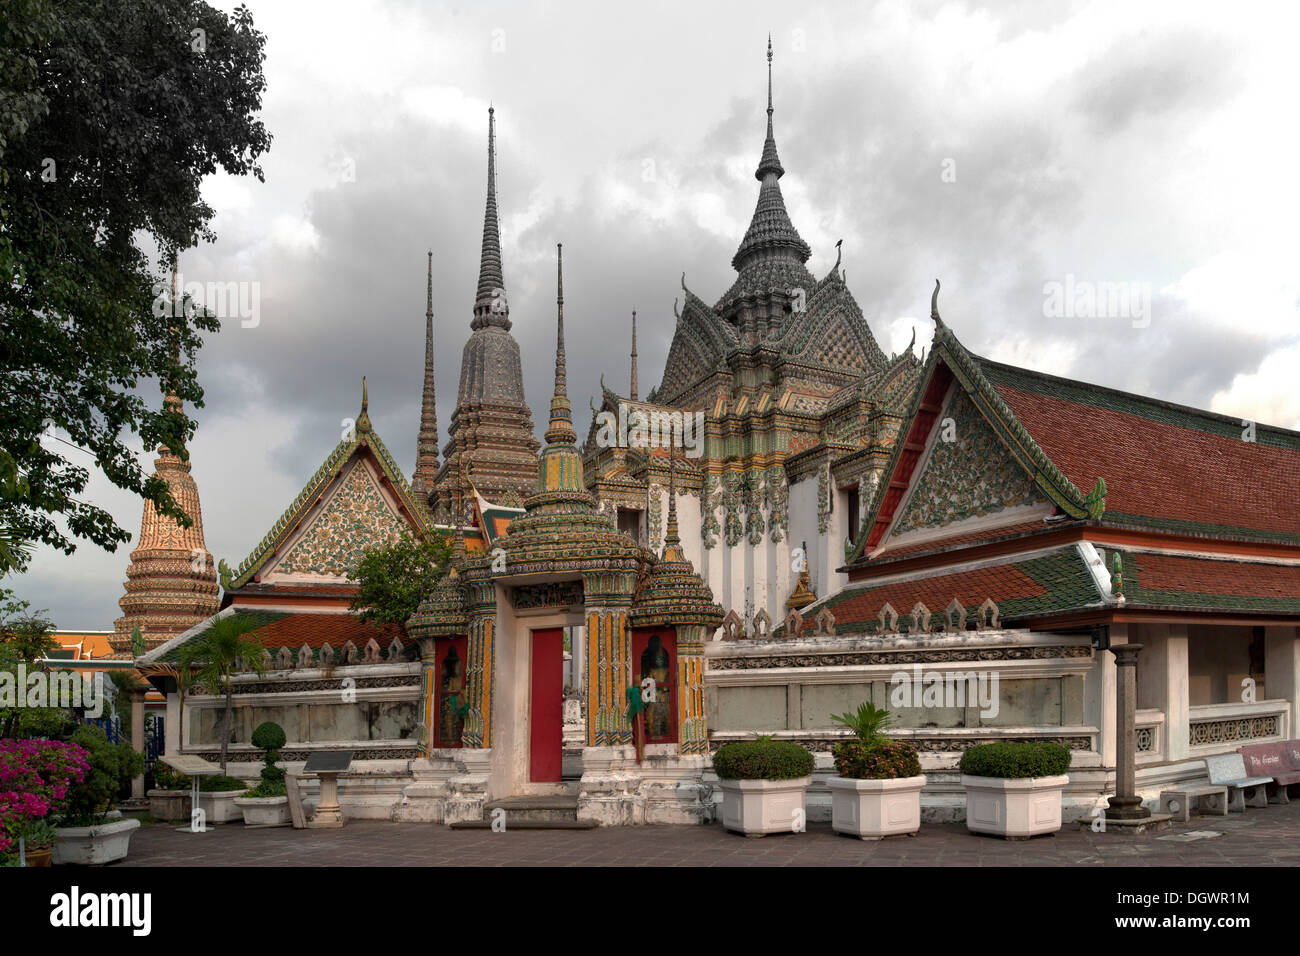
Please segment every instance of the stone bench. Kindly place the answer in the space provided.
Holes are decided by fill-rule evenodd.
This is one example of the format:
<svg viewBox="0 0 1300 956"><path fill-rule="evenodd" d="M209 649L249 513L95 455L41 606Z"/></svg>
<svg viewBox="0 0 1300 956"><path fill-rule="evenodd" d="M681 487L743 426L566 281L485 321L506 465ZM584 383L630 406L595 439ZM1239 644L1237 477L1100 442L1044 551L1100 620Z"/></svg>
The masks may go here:
<svg viewBox="0 0 1300 956"><path fill-rule="evenodd" d="M1159 802L1159 812L1171 814L1177 822L1188 822L1193 805L1200 812L1206 812L1204 805L1208 804L1208 811L1227 816L1228 810L1228 789L1226 785L1214 784L1188 784L1161 791Z"/></svg>
<svg viewBox="0 0 1300 956"><path fill-rule="evenodd" d="M1279 804L1289 804L1288 786L1300 783L1300 741L1287 741L1276 743L1243 746L1240 751L1247 773L1255 777L1271 778L1272 785L1268 801Z"/></svg>
<svg viewBox="0 0 1300 956"><path fill-rule="evenodd" d="M1272 777L1253 777L1247 775L1244 760L1240 753L1207 757L1205 761L1210 783L1226 787L1229 795L1229 810L1236 812L1243 812L1248 804L1255 807L1266 807L1268 803L1266 785L1271 782Z"/></svg>

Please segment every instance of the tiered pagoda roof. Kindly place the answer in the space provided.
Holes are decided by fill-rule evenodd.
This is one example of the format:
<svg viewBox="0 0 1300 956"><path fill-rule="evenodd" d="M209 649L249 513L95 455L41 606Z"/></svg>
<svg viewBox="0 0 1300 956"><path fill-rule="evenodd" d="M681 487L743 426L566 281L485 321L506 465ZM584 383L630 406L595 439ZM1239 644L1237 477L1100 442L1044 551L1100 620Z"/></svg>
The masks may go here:
<svg viewBox="0 0 1300 956"><path fill-rule="evenodd" d="M217 570L204 542L202 514L197 485L192 476L189 458L165 446L159 446L154 473L166 482L172 497L193 523L187 528L159 512L153 502L145 502L137 548L132 552L123 597L118 601L124 615L115 621L115 632L109 643L117 655L133 654L133 636L138 626L146 649L156 647L218 611ZM181 402L173 393L165 401L179 413Z"/></svg>
<svg viewBox="0 0 1300 956"><path fill-rule="evenodd" d="M503 272L496 188L494 110L489 108L488 180L478 284L471 323L472 333L463 350L457 404L452 417L442 466L435 477L437 509L449 510L453 501L464 498L463 475L468 471L479 489L495 501L526 493L535 473L539 444L533 434L533 422L524 393L519 345L510 333L512 325Z"/></svg>

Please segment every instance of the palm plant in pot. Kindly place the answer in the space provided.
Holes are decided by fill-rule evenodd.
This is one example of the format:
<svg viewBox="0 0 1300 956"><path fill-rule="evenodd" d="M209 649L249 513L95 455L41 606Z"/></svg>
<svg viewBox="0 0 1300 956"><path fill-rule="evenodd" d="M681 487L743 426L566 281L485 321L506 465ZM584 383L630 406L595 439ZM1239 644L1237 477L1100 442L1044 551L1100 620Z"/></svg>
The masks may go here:
<svg viewBox="0 0 1300 956"><path fill-rule="evenodd" d="M757 740L726 744L718 749L713 759L713 768L718 777L722 795L722 823L728 829L752 837L760 837L771 833L800 831L806 814L805 797L814 767L814 756L803 747L791 742L773 740L770 736L761 736Z"/></svg>
<svg viewBox="0 0 1300 956"><path fill-rule="evenodd" d="M290 814L285 779L285 770L275 764L281 757L280 751L286 741L286 736L282 728L274 722L264 722L255 729L251 738L252 745L266 751L259 784L245 794L234 799L234 804L242 810L245 826L284 826L290 824Z"/></svg>
<svg viewBox="0 0 1300 956"><path fill-rule="evenodd" d="M900 834L914 835L920 827L920 794L926 782L915 749L908 743L891 739L882 732L892 719L891 714L868 701L861 704L856 712L832 716L832 720L853 731L854 737L835 744L832 754L838 775L827 780L832 793L832 825L835 832L872 840Z"/></svg>
<svg viewBox="0 0 1300 956"><path fill-rule="evenodd" d="M960 761L961 781L967 795L967 826L972 832L993 834L1010 839L1026 839L1034 835L1057 832L1062 826L1062 793L1069 780L1067 772L1071 761L1070 750L1063 745L1045 742L1002 742L974 746L964 752Z"/></svg>

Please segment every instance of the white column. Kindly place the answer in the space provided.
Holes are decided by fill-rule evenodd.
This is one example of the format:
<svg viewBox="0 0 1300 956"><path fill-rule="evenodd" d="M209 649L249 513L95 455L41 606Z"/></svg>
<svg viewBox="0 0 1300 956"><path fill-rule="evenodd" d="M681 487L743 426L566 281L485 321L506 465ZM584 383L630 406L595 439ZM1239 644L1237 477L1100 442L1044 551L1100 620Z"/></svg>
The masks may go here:
<svg viewBox="0 0 1300 956"><path fill-rule="evenodd" d="M180 744L181 720L181 709L179 696L176 692L172 692L167 695L164 723L165 746L163 751L168 755L173 755L181 752Z"/></svg>
<svg viewBox="0 0 1300 956"><path fill-rule="evenodd" d="M1170 760L1187 758L1190 745L1189 645L1187 623L1176 623L1168 626L1164 666L1165 682L1165 758Z"/></svg>
<svg viewBox="0 0 1300 956"><path fill-rule="evenodd" d="M1268 626L1265 630L1265 685L1261 697L1272 700L1287 699L1291 706L1290 724L1283 732L1287 738L1296 736L1297 717L1300 712L1300 628L1293 626Z"/></svg>

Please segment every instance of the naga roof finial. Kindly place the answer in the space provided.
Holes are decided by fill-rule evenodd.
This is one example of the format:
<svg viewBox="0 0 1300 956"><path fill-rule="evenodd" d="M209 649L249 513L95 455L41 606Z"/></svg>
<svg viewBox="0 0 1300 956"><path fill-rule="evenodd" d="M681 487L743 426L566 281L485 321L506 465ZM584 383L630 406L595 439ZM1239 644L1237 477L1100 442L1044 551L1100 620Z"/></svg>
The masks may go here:
<svg viewBox="0 0 1300 956"><path fill-rule="evenodd" d="M842 249L843 239L841 238L836 242L837 255L837 259L832 271L837 273L840 267L842 258Z"/></svg>
<svg viewBox="0 0 1300 956"><path fill-rule="evenodd" d="M936 324L936 328L943 328L944 324L940 316L937 306L937 299L940 289L940 281L936 277L935 287L932 294L931 309L931 318Z"/></svg>

